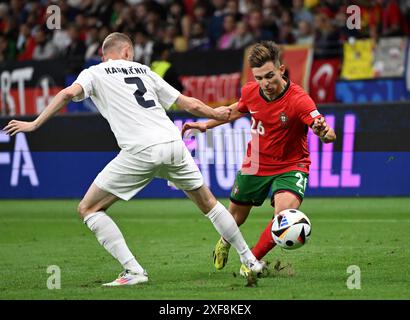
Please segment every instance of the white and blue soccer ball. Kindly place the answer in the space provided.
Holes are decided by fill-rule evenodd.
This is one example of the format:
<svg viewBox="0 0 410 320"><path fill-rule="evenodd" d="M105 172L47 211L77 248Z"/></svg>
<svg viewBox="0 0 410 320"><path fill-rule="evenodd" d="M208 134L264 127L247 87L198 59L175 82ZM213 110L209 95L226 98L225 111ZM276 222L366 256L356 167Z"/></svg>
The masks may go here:
<svg viewBox="0 0 410 320"><path fill-rule="evenodd" d="M296 249L304 245L308 241L311 234L311 224L309 219L304 213L299 210L293 209L286 209L277 214L273 220L272 229L271 227L272 236L277 245L285 249L291 250Z"/></svg>

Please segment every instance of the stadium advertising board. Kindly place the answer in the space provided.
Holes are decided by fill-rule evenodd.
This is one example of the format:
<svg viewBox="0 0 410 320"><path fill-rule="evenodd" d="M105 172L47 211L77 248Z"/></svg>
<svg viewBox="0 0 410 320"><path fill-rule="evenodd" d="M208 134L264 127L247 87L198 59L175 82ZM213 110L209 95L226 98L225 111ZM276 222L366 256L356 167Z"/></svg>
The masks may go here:
<svg viewBox="0 0 410 320"><path fill-rule="evenodd" d="M241 82L241 73L243 53L241 50L226 50L222 51L210 50L205 52L201 52L177 53L172 56L172 62L179 74L184 88L183 94L197 98L212 106L224 104L230 104L236 101L239 96L239 90Z"/></svg>
<svg viewBox="0 0 410 320"><path fill-rule="evenodd" d="M0 116L11 115L29 115L36 114L42 111L51 100L64 86L64 76L65 72L62 68L63 63L58 60L50 60L45 63L41 61L15 62L9 62L0 64Z"/></svg>
<svg viewBox="0 0 410 320"><path fill-rule="evenodd" d="M312 161L307 192L307 196L409 196L408 180L410 182L410 141L404 137L410 137L410 105L358 105L320 108L330 125L335 128L338 138L335 144L322 144L316 136L309 134L309 146ZM20 134L11 138L0 131L0 198L74 198L81 197L100 170L118 153L118 147L107 123L102 117L94 115L56 117L37 131L30 134ZM218 197L227 197L233 184L236 172L240 167L249 137L250 119L245 117L230 124L226 124L206 133L187 138L186 142L203 174L206 182ZM140 198L184 197L183 193L168 186L165 180L155 180L139 194ZM178 127L182 127L183 123L194 119L185 114L176 114L171 117ZM1 127L10 119L2 118L0 122Z"/></svg>

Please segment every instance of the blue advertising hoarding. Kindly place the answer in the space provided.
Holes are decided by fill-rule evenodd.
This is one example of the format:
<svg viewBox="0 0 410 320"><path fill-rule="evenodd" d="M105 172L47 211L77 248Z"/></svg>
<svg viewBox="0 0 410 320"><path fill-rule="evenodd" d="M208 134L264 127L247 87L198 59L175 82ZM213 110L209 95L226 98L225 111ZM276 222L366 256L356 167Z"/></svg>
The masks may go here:
<svg viewBox="0 0 410 320"><path fill-rule="evenodd" d="M410 100L410 91L407 90L406 86L406 82L404 78L399 78L395 79L375 79L369 80L347 81L338 81L336 84L336 101L343 103L371 103L390 102Z"/></svg>
<svg viewBox="0 0 410 320"><path fill-rule="evenodd" d="M364 106L356 105L351 106L335 107L329 106L320 108L330 125L335 128L338 138L335 144L323 144L309 129L308 140L312 163L306 196L410 196L410 140L410 105L380 105ZM35 133L27 134L20 133L15 137L9 137L0 131L0 198L81 198L97 174L118 153L118 148L105 120L99 114L89 116L64 116L56 117ZM186 145L191 152L203 175L205 180L217 197L228 197L243 158L249 138L250 119L244 117L233 122L216 128L206 134L196 134L186 140ZM165 180L156 179L137 196L141 198L162 198L185 197L182 192L168 186ZM195 120L192 116L184 114L175 114L170 117L180 129L184 122ZM0 124L5 124L9 119L2 118Z"/></svg>

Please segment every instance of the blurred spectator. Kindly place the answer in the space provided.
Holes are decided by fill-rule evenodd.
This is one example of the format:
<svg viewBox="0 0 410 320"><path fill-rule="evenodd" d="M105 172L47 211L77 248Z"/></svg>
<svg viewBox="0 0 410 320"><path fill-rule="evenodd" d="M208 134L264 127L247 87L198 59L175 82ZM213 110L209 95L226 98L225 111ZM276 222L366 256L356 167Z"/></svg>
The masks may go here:
<svg viewBox="0 0 410 320"><path fill-rule="evenodd" d="M98 0L9 0L0 3L0 33L6 37L8 54L3 55L3 59L16 59L20 60L45 59L84 51L83 58L89 59L100 58L102 35L115 31L123 32L130 35L135 41L136 60L149 65L154 43L161 42L171 46L176 51L235 48L242 48L253 42L264 40L272 40L284 44L310 44L314 37L315 54L321 56L340 54L341 43L352 37L370 37L376 39L380 37L409 35L410 11L410 0L256 0ZM61 29L37 31L45 27L47 19L46 9L49 4L59 5L61 12ZM352 4L359 4L361 9L361 26L359 30L346 28L346 7ZM79 32L78 43L69 48L71 41L68 26L74 24Z"/></svg>
<svg viewBox="0 0 410 320"><path fill-rule="evenodd" d="M28 60L32 60L33 57L33 53L36 45L35 41L31 34L31 30L27 24L22 24L20 27L17 43L17 47L18 53L17 59L20 61Z"/></svg>
<svg viewBox="0 0 410 320"><path fill-rule="evenodd" d="M244 15L240 13L239 10L238 0L228 0L226 4L226 14L233 15L236 23L242 20L243 16Z"/></svg>
<svg viewBox="0 0 410 320"><path fill-rule="evenodd" d="M166 25L162 27L162 33L160 37L158 37L160 41L172 47L174 51L182 52L187 50L188 46L187 38L185 38L182 34L178 32L178 27L173 24L166 24Z"/></svg>
<svg viewBox="0 0 410 320"><path fill-rule="evenodd" d="M85 60L93 59L97 59L99 58L99 54L98 50L102 43L100 43L99 38L99 33L98 28L95 26L89 29L87 35L86 41L86 45Z"/></svg>
<svg viewBox="0 0 410 320"><path fill-rule="evenodd" d="M333 26L329 17L326 14L320 13L315 16L315 40L314 44L315 48L314 55L318 58L328 58L341 56L341 45L339 41L339 33Z"/></svg>
<svg viewBox="0 0 410 320"><path fill-rule="evenodd" d="M19 24L20 23L24 23L26 20L28 15L28 11L25 5L25 1L19 0L12 0L10 1L9 12L9 17L13 19L10 20L12 20ZM32 9L29 7L34 7L38 4L34 3L31 3L27 5L28 9ZM31 12L38 14L42 13L40 12L42 11L36 10L38 11L34 10Z"/></svg>
<svg viewBox="0 0 410 320"><path fill-rule="evenodd" d="M154 41L149 38L147 33L144 28L140 30L138 30L135 34L134 55L134 59L135 61L146 65L150 65L151 59L151 57L153 50Z"/></svg>
<svg viewBox="0 0 410 320"><path fill-rule="evenodd" d="M288 25L288 24L292 25L293 23L293 15L291 11L292 10L282 9L279 18L276 23L278 28L280 29L282 26L283 25Z"/></svg>
<svg viewBox="0 0 410 320"><path fill-rule="evenodd" d="M312 24L314 19L313 15L309 10L304 7L304 0L293 0L292 5L293 20L295 25L298 25L300 21L304 21L310 24Z"/></svg>
<svg viewBox="0 0 410 320"><path fill-rule="evenodd" d="M112 25L113 31L122 32L124 32L130 30L135 30L137 26L137 23L134 14L134 12L131 7L127 7L125 6L123 7L122 7L118 17Z"/></svg>
<svg viewBox="0 0 410 320"><path fill-rule="evenodd" d="M90 1L91 0L66 0L67 4L71 7L76 8L78 10L79 10L83 9L89 5Z"/></svg>
<svg viewBox="0 0 410 320"><path fill-rule="evenodd" d="M191 35L188 44L188 49L191 50L206 50L211 48L211 43L209 38L206 34L205 28L202 22L194 22L192 26Z"/></svg>
<svg viewBox="0 0 410 320"><path fill-rule="evenodd" d="M170 56L172 48L169 44L166 44L162 42L158 42L154 44L152 58L153 61L151 65L151 70L155 72L172 86L179 91L182 92L183 88L182 84L179 79L179 75L176 70L172 65L170 61ZM177 109L175 103L172 107L172 109Z"/></svg>
<svg viewBox="0 0 410 320"><path fill-rule="evenodd" d="M161 22L160 19L158 12L153 11L149 11L145 22L145 27L148 34L151 39L157 40L156 37L157 29L158 31Z"/></svg>
<svg viewBox="0 0 410 320"><path fill-rule="evenodd" d="M249 14L248 20L249 30L253 37L255 41L268 40L272 40L273 36L272 32L264 28L263 23L263 18L262 11L259 9L252 9Z"/></svg>
<svg viewBox="0 0 410 320"><path fill-rule="evenodd" d="M319 5L320 0L304 0L304 6L308 9L312 9L318 5Z"/></svg>
<svg viewBox="0 0 410 320"><path fill-rule="evenodd" d="M97 54L98 56L99 57L95 56L91 59L100 60L101 60L102 54L102 44L104 40L111 32L110 28L108 26L104 26L104 24L98 32L98 38L99 46L97 50Z"/></svg>
<svg viewBox="0 0 410 320"><path fill-rule="evenodd" d="M277 43L282 44L294 44L296 41L295 37L293 33L293 28L291 23L285 23L284 25L283 23L279 29L279 34L277 39Z"/></svg>
<svg viewBox="0 0 410 320"><path fill-rule="evenodd" d="M280 19L278 22L278 31L279 29L278 35L276 41L280 44L291 44L295 43L295 37L293 33L293 23L292 25L293 17L292 12L289 10L285 9L281 11Z"/></svg>
<svg viewBox="0 0 410 320"><path fill-rule="evenodd" d="M38 28L35 32L34 36L36 44L33 54L33 60L44 60L56 58L58 54L58 50L56 46L52 43L52 41L48 39L48 36L45 29L43 28Z"/></svg>
<svg viewBox="0 0 410 320"><path fill-rule="evenodd" d="M70 44L67 48L64 54L65 59L67 64L68 72L73 73L80 73L84 63L86 48L84 43L80 37L80 30L78 26L73 24L68 29L70 40Z"/></svg>
<svg viewBox="0 0 410 320"><path fill-rule="evenodd" d="M9 41L9 40L6 35L2 34L0 34L0 62L3 62L9 60L13 60L16 54L16 49L13 42Z"/></svg>
<svg viewBox="0 0 410 320"><path fill-rule="evenodd" d="M403 15L404 16L404 20L407 21L407 25L409 26L410 20L410 0L403 0L401 1L400 2L400 8Z"/></svg>
<svg viewBox="0 0 410 320"><path fill-rule="evenodd" d="M254 39L252 35L248 30L247 25L245 22L241 21L236 24L235 34L232 40L232 48L236 49L240 49L244 48L249 45L254 41Z"/></svg>
<svg viewBox="0 0 410 320"><path fill-rule="evenodd" d="M141 25L139 26L144 26L146 18L148 14L148 11L146 3L142 1L140 1L136 6L135 4L134 10L136 17L136 21Z"/></svg>
<svg viewBox="0 0 410 320"><path fill-rule="evenodd" d="M170 45L173 47L174 46L174 42L176 38L178 35L178 29L176 25L175 24L167 23L167 24L162 26L161 31L162 29L161 38L163 43Z"/></svg>
<svg viewBox="0 0 410 320"><path fill-rule="evenodd" d="M169 9L166 17L166 21L167 23L172 25L179 26L183 19L185 15L184 8L180 2L178 1L174 1L169 5Z"/></svg>
<svg viewBox="0 0 410 320"><path fill-rule="evenodd" d="M334 25L339 31L339 39L341 42L345 42L349 40L351 38L358 38L362 37L362 32L359 30L352 28L354 29L349 29L346 24L347 22L346 9L342 10L342 8L336 15L334 19Z"/></svg>
<svg viewBox="0 0 410 320"><path fill-rule="evenodd" d="M263 0L262 3L262 8L264 24L264 27L271 32L273 36L272 40L276 40L277 37L279 33L278 24L280 21L283 9L280 5L278 0Z"/></svg>
<svg viewBox="0 0 410 320"><path fill-rule="evenodd" d="M382 36L399 36L403 35L408 34L408 22L405 21L405 19L400 10L400 8L396 0L385 0L384 3L382 13Z"/></svg>
<svg viewBox="0 0 410 320"><path fill-rule="evenodd" d="M224 16L223 27L224 32L223 32L222 36L218 39L217 49L228 49L232 47L233 39L235 35L236 24L235 23L235 19L234 15L232 15L228 14Z"/></svg>
<svg viewBox="0 0 410 320"><path fill-rule="evenodd" d="M113 11L114 1L112 0L85 0L84 3L85 1L83 8L84 14L89 15L98 16L101 21L104 25L110 25L110 23L111 15Z"/></svg>
<svg viewBox="0 0 410 320"><path fill-rule="evenodd" d="M121 22L119 21L120 19L121 14L126 5L125 3L121 1L118 1L114 3L113 7L113 11L110 17L110 27L114 30L116 30L118 25L120 25Z"/></svg>
<svg viewBox="0 0 410 320"><path fill-rule="evenodd" d="M333 19L338 11L339 10L339 6L336 2L336 0L320 0L318 5L315 7L315 11L317 14L321 14L326 16L330 19ZM365 1L367 0L363 0Z"/></svg>
<svg viewBox="0 0 410 320"><path fill-rule="evenodd" d="M67 24L65 16L61 16L61 29L58 29L54 30L53 34L52 39L53 44L56 46L59 52L64 53L67 49L71 42L71 39L69 33L67 29Z"/></svg>
<svg viewBox="0 0 410 320"><path fill-rule="evenodd" d="M218 40L221 36L223 31L223 19L226 12L225 6L226 0L212 0L213 11L213 15L211 17L209 21L208 30L208 35L211 42L212 46L216 46Z"/></svg>
<svg viewBox="0 0 410 320"><path fill-rule="evenodd" d="M296 33L296 44L305 45L312 45L314 42L314 36L311 25L306 21L302 20L298 23L298 27Z"/></svg>
<svg viewBox="0 0 410 320"><path fill-rule="evenodd" d="M184 16L181 22L181 29L183 37L188 40L190 38L191 34L192 25L196 22L198 22L202 24L207 31L209 23L209 18L207 14L208 10L207 6L202 2L200 1L196 3L195 4L193 8L193 15L192 17L187 15Z"/></svg>
<svg viewBox="0 0 410 320"><path fill-rule="evenodd" d="M238 6L239 8L239 12L244 15L248 14L251 9L254 8L255 4L255 1L253 0L239 0Z"/></svg>
<svg viewBox="0 0 410 320"><path fill-rule="evenodd" d="M88 26L88 21L85 15L83 14L77 14L75 18L75 25L77 29L78 39L84 42L85 42L86 38L86 34Z"/></svg>

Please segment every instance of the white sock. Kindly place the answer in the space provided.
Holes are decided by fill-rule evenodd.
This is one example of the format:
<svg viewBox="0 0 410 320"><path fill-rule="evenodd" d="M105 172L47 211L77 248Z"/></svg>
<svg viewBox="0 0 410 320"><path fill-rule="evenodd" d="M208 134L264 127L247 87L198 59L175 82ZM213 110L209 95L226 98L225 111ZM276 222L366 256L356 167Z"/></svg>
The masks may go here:
<svg viewBox="0 0 410 320"><path fill-rule="evenodd" d="M222 243L226 246L229 246L230 248L230 243L222 237L221 238Z"/></svg>
<svg viewBox="0 0 410 320"><path fill-rule="evenodd" d="M101 211L88 215L84 220L84 222L95 235L98 241L124 268L137 273L142 273L145 271L137 261L129 249L121 232L118 227L112 219L102 211Z"/></svg>
<svg viewBox="0 0 410 320"><path fill-rule="evenodd" d="M236 249L241 258L241 262L244 263L248 261L252 261L257 260L249 248L242 235L233 217L225 207L218 201L215 206L206 216L210 219L218 233Z"/></svg>

